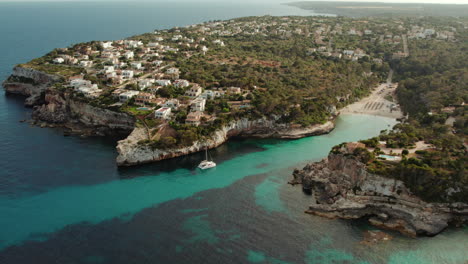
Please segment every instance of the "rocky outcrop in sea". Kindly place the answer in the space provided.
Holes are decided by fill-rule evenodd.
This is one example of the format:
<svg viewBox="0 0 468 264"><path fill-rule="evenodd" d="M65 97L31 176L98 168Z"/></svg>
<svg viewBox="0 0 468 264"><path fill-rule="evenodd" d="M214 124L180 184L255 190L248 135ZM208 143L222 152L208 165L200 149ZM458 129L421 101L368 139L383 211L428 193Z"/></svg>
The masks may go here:
<svg viewBox="0 0 468 264"><path fill-rule="evenodd" d="M368 172L365 165L353 156L345 153L336 154L330 153L330 155L322 161L308 164L301 170L294 170L292 184L301 184L304 190L311 193L315 200L306 211L307 213L330 218L352 219L367 218L370 223L378 227L399 231L410 236L425 235L432 236L438 234L451 224L459 224L468 221L468 205L460 203L445 204L439 203L428 203L415 196L401 181L373 174Z"/></svg>

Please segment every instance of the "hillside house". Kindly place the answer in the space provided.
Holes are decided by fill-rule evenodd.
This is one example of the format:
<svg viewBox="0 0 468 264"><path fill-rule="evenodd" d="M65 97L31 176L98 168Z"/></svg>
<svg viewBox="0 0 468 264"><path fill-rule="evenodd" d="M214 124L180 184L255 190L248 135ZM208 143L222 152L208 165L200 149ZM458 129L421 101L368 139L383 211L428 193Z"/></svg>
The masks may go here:
<svg viewBox="0 0 468 264"><path fill-rule="evenodd" d="M167 100L163 106L163 107L167 107L172 109L173 110L177 110L179 108L180 104L179 100L175 99L169 99L171 100Z"/></svg>
<svg viewBox="0 0 468 264"><path fill-rule="evenodd" d="M201 112L190 112L187 116L187 117L185 121L186 124L195 126L199 126L201 122L201 118L203 115L203 113Z"/></svg>
<svg viewBox="0 0 468 264"><path fill-rule="evenodd" d="M127 79L125 80L132 79L134 76L134 72L131 70L123 70L121 74L123 79Z"/></svg>
<svg viewBox="0 0 468 264"><path fill-rule="evenodd" d="M172 109L167 107L163 107L158 109L155 111L155 118L162 119L170 119L171 110Z"/></svg>
<svg viewBox="0 0 468 264"><path fill-rule="evenodd" d="M126 102L134 97L140 93L137 91L128 91L121 93L119 96L119 101L123 103Z"/></svg>
<svg viewBox="0 0 468 264"><path fill-rule="evenodd" d="M205 111L206 99L202 98L197 98L191 102L190 110L193 112L201 112Z"/></svg>
<svg viewBox="0 0 468 264"><path fill-rule="evenodd" d="M154 98L156 96L150 93L146 93L142 92L135 96L135 103L139 105L145 105L150 104L152 103Z"/></svg>
<svg viewBox="0 0 468 264"><path fill-rule="evenodd" d="M189 86L190 85L189 81L180 79L179 79L175 81L174 82L174 86L180 88L185 88Z"/></svg>
<svg viewBox="0 0 468 264"><path fill-rule="evenodd" d="M202 88L198 85L193 85L192 87L188 89L185 93L185 95L193 98L198 97L202 92Z"/></svg>
<svg viewBox="0 0 468 264"><path fill-rule="evenodd" d="M172 84L173 83L169 80L163 79L159 79L161 80L156 80L156 83L159 85L165 87L163 86L168 86Z"/></svg>

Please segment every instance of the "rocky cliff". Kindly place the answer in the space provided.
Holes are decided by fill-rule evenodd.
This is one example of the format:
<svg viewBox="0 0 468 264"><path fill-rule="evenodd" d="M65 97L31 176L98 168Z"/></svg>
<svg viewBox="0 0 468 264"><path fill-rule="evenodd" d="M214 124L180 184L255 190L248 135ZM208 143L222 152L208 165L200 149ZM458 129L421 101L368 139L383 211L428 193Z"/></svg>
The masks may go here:
<svg viewBox="0 0 468 264"><path fill-rule="evenodd" d="M308 164L301 170L295 170L293 174L294 179L289 183L294 184L302 184L304 190L311 192L316 202L310 206L306 213L332 218L355 219L366 217L370 223L379 227L395 230L411 236L424 235L435 235L442 231L451 223L460 223L468 220L468 204L445 204L427 203L412 194L403 182L373 174L368 172L365 165L352 156L344 154L331 154L320 162Z"/></svg>
<svg viewBox="0 0 468 264"><path fill-rule="evenodd" d="M135 118L129 114L116 112L101 108L92 106L84 101L78 100L69 93L57 91L50 89L46 89L44 97L44 103L33 107L32 119L49 124L61 126L68 128L77 133L89 135L128 135L134 128Z"/></svg>
<svg viewBox="0 0 468 264"><path fill-rule="evenodd" d="M210 139L195 142L190 146L178 148L161 150L162 149L153 149L147 145L138 144L139 141L147 139L147 134L145 128L136 128L127 139L118 142L117 149L118 153L117 162L119 166L127 166L157 161L165 159L177 157L216 147L224 143L232 136L243 136L268 138L283 138L294 139L303 137L328 133L334 128L334 123L329 121L322 125L317 125L306 128L293 128L287 124L277 124L275 120L265 119L254 120L242 119L232 122L228 125L216 131Z"/></svg>
<svg viewBox="0 0 468 264"><path fill-rule="evenodd" d="M135 121L133 116L123 113L116 112L92 106L80 100L75 99L70 93L57 90L51 87L56 83L62 81L62 77L48 74L33 69L20 67L15 67L12 74L3 84L5 90L7 94L18 94L26 96L25 104L33 107L32 117L35 122L41 125L66 127L77 133L89 135L128 135L133 130Z"/></svg>
<svg viewBox="0 0 468 264"><path fill-rule="evenodd" d="M119 166L127 166L158 161L165 159L182 156L209 148L214 148L224 143L232 136L243 136L264 138L268 137L275 138L294 139L327 133L334 129L334 124L331 120L323 124L304 128L292 126L288 124L279 124L275 118L266 118L255 120L242 119L234 121L215 132L210 139L194 142L191 146L168 149L153 149L148 145L139 144L140 141L147 139L147 131L143 128L135 127L135 118L129 114L116 112L91 105L69 92L53 88L55 83L63 81L61 77L44 73L33 69L19 67L15 67L13 73L3 84L6 92L28 96L25 105L34 106L32 116L33 120L42 126L57 126L69 128L76 133L90 135L129 135L126 139L118 142L117 149L118 153L117 162ZM331 112L332 116L339 114Z"/></svg>
<svg viewBox="0 0 468 264"><path fill-rule="evenodd" d="M25 105L32 106L41 103L41 99L46 89L58 81L62 80L62 78L58 76L47 74L46 73L29 68L25 68L17 66L13 70L13 72L8 79L3 82L3 86L7 94L18 94L23 95L28 97L25 101Z"/></svg>

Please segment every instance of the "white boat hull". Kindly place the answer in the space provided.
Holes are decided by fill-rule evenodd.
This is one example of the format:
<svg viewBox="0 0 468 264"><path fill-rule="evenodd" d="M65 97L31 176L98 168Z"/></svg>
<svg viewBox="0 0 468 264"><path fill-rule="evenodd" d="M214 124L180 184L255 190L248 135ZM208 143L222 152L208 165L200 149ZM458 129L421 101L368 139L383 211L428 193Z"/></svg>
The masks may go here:
<svg viewBox="0 0 468 264"><path fill-rule="evenodd" d="M216 163L212 161L210 161L204 160L206 161L202 161L199 165L198 168L199 168L203 170L216 167Z"/></svg>

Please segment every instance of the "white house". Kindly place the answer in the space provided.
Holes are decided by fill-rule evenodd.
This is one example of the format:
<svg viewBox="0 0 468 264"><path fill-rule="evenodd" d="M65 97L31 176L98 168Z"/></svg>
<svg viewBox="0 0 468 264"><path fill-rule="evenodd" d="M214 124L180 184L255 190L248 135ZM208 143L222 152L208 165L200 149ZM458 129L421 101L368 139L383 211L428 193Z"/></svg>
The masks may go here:
<svg viewBox="0 0 468 264"><path fill-rule="evenodd" d="M354 51L352 50L344 50L343 53L345 55L353 55L354 53Z"/></svg>
<svg viewBox="0 0 468 264"><path fill-rule="evenodd" d="M65 62L65 60L64 59L59 57L60 58L56 58L52 61L57 64L61 64Z"/></svg>
<svg viewBox="0 0 468 264"><path fill-rule="evenodd" d="M143 79L138 82L138 86L140 90L143 90L151 86L155 83L155 80L153 79Z"/></svg>
<svg viewBox="0 0 468 264"><path fill-rule="evenodd" d="M178 68L172 67L168 69L167 68L166 74L172 74L170 75L175 74L179 74L179 72L180 72Z"/></svg>
<svg viewBox="0 0 468 264"><path fill-rule="evenodd" d="M108 78L108 79L117 77L117 73L114 71L106 74L106 78Z"/></svg>
<svg viewBox="0 0 468 264"><path fill-rule="evenodd" d="M202 50L203 55L206 55L206 53L209 49L205 46L202 46L201 50Z"/></svg>
<svg viewBox="0 0 468 264"><path fill-rule="evenodd" d="M113 42L109 41L107 42L101 42L101 46L103 49L107 49L112 48L112 46Z"/></svg>
<svg viewBox="0 0 468 264"><path fill-rule="evenodd" d="M222 41L218 39L214 41L213 42L213 43L221 46L225 46L225 43Z"/></svg>
<svg viewBox="0 0 468 264"><path fill-rule="evenodd" d="M202 88L198 85L194 85L186 91L185 94L186 95L190 97L198 97L202 92Z"/></svg>
<svg viewBox="0 0 468 264"><path fill-rule="evenodd" d="M166 80L162 79L164 80L156 80L156 83L161 86L166 86L171 85L171 81L170 80Z"/></svg>
<svg viewBox="0 0 468 264"><path fill-rule="evenodd" d="M191 102L191 111L194 112L198 111L201 112L205 111L206 99L202 98L197 98Z"/></svg>
<svg viewBox="0 0 468 264"><path fill-rule="evenodd" d="M128 52L124 53L124 57L128 59L133 59L134 57L134 52L132 51L126 51Z"/></svg>
<svg viewBox="0 0 468 264"><path fill-rule="evenodd" d="M201 97L208 100L222 97L224 95L224 91L212 90L206 90L202 93Z"/></svg>
<svg viewBox="0 0 468 264"><path fill-rule="evenodd" d="M157 61L153 61L153 65L157 66L158 67L162 65L163 61L159 60L155 60Z"/></svg>
<svg viewBox="0 0 468 264"><path fill-rule="evenodd" d="M125 102L129 100L135 96L139 94L139 92L137 91L127 91L125 92L120 94L119 97L120 102Z"/></svg>
<svg viewBox="0 0 468 264"><path fill-rule="evenodd" d="M171 109L172 108L167 107L163 107L158 109L155 111L155 118L162 119L170 119Z"/></svg>
<svg viewBox="0 0 468 264"><path fill-rule="evenodd" d="M203 114L202 112L190 112L187 116L185 123L189 125L193 125L196 126L200 125L201 121L201 116L202 118Z"/></svg>
<svg viewBox="0 0 468 264"><path fill-rule="evenodd" d="M142 63L140 62L131 62L131 67L136 69L138 70L142 69Z"/></svg>
<svg viewBox="0 0 468 264"><path fill-rule="evenodd" d="M124 42L126 46L132 48L136 48L143 45L144 44L140 41L132 40L125 40Z"/></svg>
<svg viewBox="0 0 468 264"><path fill-rule="evenodd" d="M114 66L104 66L104 73L106 74L114 72L115 70Z"/></svg>
<svg viewBox="0 0 468 264"><path fill-rule="evenodd" d="M147 45L147 47L151 47L154 48L159 46L161 45L157 42L149 42Z"/></svg>
<svg viewBox="0 0 468 264"><path fill-rule="evenodd" d="M79 87L77 91L81 93L87 97L94 98L99 97L100 93L101 95L102 90L97 88L98 87Z"/></svg>
<svg viewBox="0 0 468 264"><path fill-rule="evenodd" d="M175 99L171 99L167 101L166 101L164 105L162 106L165 107L170 108L174 110L177 110L180 105L179 100Z"/></svg>
<svg viewBox="0 0 468 264"><path fill-rule="evenodd" d="M177 35L173 37L172 36L172 41L178 41L183 37L181 35Z"/></svg>
<svg viewBox="0 0 468 264"><path fill-rule="evenodd" d="M120 69L127 66L127 63L123 62L118 62L114 64L115 69L116 68L120 68Z"/></svg>
<svg viewBox="0 0 468 264"><path fill-rule="evenodd" d="M92 85L91 81L82 79L74 79L70 81L70 86L71 86L76 89L76 88L86 86L90 86Z"/></svg>
<svg viewBox="0 0 468 264"><path fill-rule="evenodd" d="M190 85L189 81L180 79L179 79L175 81L174 82L174 86L178 87L179 88L185 88L189 86Z"/></svg>
<svg viewBox="0 0 468 264"><path fill-rule="evenodd" d="M123 70L122 73L122 78L127 79L132 79L134 76L134 72L131 70Z"/></svg>
<svg viewBox="0 0 468 264"><path fill-rule="evenodd" d="M85 60L81 61L80 61L79 65L82 67L91 67L93 65L93 61Z"/></svg>

